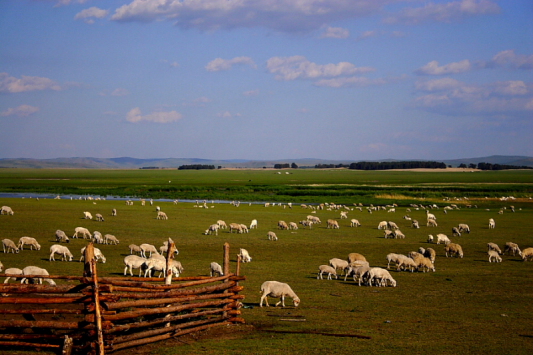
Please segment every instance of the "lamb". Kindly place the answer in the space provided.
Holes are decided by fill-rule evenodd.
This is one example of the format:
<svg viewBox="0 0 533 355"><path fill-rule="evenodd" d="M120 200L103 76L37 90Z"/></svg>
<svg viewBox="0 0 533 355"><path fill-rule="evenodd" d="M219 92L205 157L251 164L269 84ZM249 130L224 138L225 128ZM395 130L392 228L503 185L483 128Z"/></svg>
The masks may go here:
<svg viewBox="0 0 533 355"><path fill-rule="evenodd" d="M207 228L204 234L207 235L211 235L214 231L215 235L218 235L218 229L220 229L220 226L217 224L211 224L208 229Z"/></svg>
<svg viewBox="0 0 533 355"><path fill-rule="evenodd" d="M507 242L505 245L504 251L504 255L507 251L508 252L510 256L511 251L513 254L514 257L517 252L518 254L518 255L522 257L522 253L520 249L516 243L511 242Z"/></svg>
<svg viewBox="0 0 533 355"><path fill-rule="evenodd" d="M103 222L104 220L103 216L101 214L97 213L95 216L95 220L99 222Z"/></svg>
<svg viewBox="0 0 533 355"><path fill-rule="evenodd" d="M427 222L427 226L430 227L436 227L438 226L436 221L433 219L428 219Z"/></svg>
<svg viewBox="0 0 533 355"><path fill-rule="evenodd" d="M294 222L289 222L289 229L292 230L298 230L298 225Z"/></svg>
<svg viewBox="0 0 533 355"><path fill-rule="evenodd" d="M462 248L459 244L453 243L448 243L445 248L445 253L446 257L451 256L449 257L457 256L461 258L463 258L463 252Z"/></svg>
<svg viewBox="0 0 533 355"><path fill-rule="evenodd" d="M96 261L102 260L102 263L106 263L106 259L105 257L99 248L94 247L94 256ZM84 261L86 247L83 247L81 250L81 256L79 261L81 262Z"/></svg>
<svg viewBox="0 0 533 355"><path fill-rule="evenodd" d="M367 261L367 260L362 254L356 253L350 253L347 258L348 263L352 263L359 260L360 261Z"/></svg>
<svg viewBox="0 0 533 355"><path fill-rule="evenodd" d="M361 226L361 225L357 219L351 219L351 223L350 226L353 227L357 227Z"/></svg>
<svg viewBox="0 0 533 355"><path fill-rule="evenodd" d="M240 248L240 251L238 255L237 255L243 263L250 262L251 262L252 259L249 254L247 250L246 249Z"/></svg>
<svg viewBox="0 0 533 355"><path fill-rule="evenodd" d="M104 244L104 240L102 234L98 231L94 231L93 234L92 241L95 243L100 244Z"/></svg>
<svg viewBox="0 0 533 355"><path fill-rule="evenodd" d="M139 253L140 255L142 254L142 250L141 249L138 245L132 244L131 243L128 247L130 250L130 255L133 255L135 253Z"/></svg>
<svg viewBox="0 0 533 355"><path fill-rule="evenodd" d="M495 251L499 254L502 254L501 250L497 244L495 243L489 242L488 244L487 242L488 251L492 251L491 250Z"/></svg>
<svg viewBox="0 0 533 355"><path fill-rule="evenodd" d="M56 242L64 242L69 243L69 239L65 233L64 231L60 230L56 230L55 234L56 238Z"/></svg>
<svg viewBox="0 0 533 355"><path fill-rule="evenodd" d="M502 258L500 257L498 252L494 250L488 250L489 263L493 261L496 262L502 262Z"/></svg>
<svg viewBox="0 0 533 355"><path fill-rule="evenodd" d="M466 224L459 224L458 227L459 232L463 233L465 232L469 234L470 233L470 229L468 225Z"/></svg>
<svg viewBox="0 0 533 355"><path fill-rule="evenodd" d="M452 236L461 236L461 233L457 227L452 227Z"/></svg>
<svg viewBox="0 0 533 355"><path fill-rule="evenodd" d="M31 237L25 236L24 236L20 238L18 244L18 248L21 250L23 250L24 245L29 245L31 251L35 247L36 250L40 250L41 249L41 245L38 243L36 239Z"/></svg>
<svg viewBox="0 0 533 355"><path fill-rule="evenodd" d="M494 229L495 227L495 223L494 219L490 218L489 221L489 229Z"/></svg>
<svg viewBox="0 0 533 355"><path fill-rule="evenodd" d="M418 265L418 270L422 269L423 272L426 272L427 269L428 273L431 269L434 273L435 272L435 268L433 263L429 258L425 257L421 259Z"/></svg>
<svg viewBox="0 0 533 355"><path fill-rule="evenodd" d="M7 275L22 275L22 270L18 268L7 268L4 273ZM16 281L21 278L14 276L7 276L7 277L4 281L4 283L8 283L8 281L12 278Z"/></svg>
<svg viewBox="0 0 533 355"><path fill-rule="evenodd" d="M90 219L92 220L93 218L91 213L86 211L84 213L83 211L84 217L84 219Z"/></svg>
<svg viewBox="0 0 533 355"><path fill-rule="evenodd" d="M419 229L420 228L419 223L417 220L412 220L412 222L411 227L417 229Z"/></svg>
<svg viewBox="0 0 533 355"><path fill-rule="evenodd" d="M330 280L332 279L332 275L335 276L336 280L338 278L335 268L332 267L328 265L321 265L320 264L319 269L317 276L317 279L323 279L323 276L322 276L325 272L327 275L327 279Z"/></svg>
<svg viewBox="0 0 533 355"><path fill-rule="evenodd" d="M160 271L159 277L166 273L166 266L167 268L166 260L156 257L154 258L148 258L145 262L146 269L144 277L151 277L151 270ZM171 265L170 267L173 274L177 277L183 272L183 268L180 262L175 260L170 260Z"/></svg>
<svg viewBox="0 0 533 355"><path fill-rule="evenodd" d="M533 261L533 248L529 247L529 248L524 249L524 251L522 251L522 257L523 261Z"/></svg>
<svg viewBox="0 0 533 355"><path fill-rule="evenodd" d="M382 221L380 222L379 223L377 229L379 230L383 229L387 229L388 228L388 224L387 221Z"/></svg>
<svg viewBox="0 0 533 355"><path fill-rule="evenodd" d="M268 308L269 307L268 300L268 296L282 299L274 306L278 306L281 302L282 307L285 307L284 301L286 297L291 297L296 308L300 303L300 299L291 288L288 284L275 281L265 281L261 286L261 292L260 307L262 307L264 300Z"/></svg>
<svg viewBox="0 0 533 355"><path fill-rule="evenodd" d="M211 262L210 267L210 276L212 277L216 275L217 274L220 276L224 276L223 270L221 265L216 262Z"/></svg>
<svg viewBox="0 0 533 355"><path fill-rule="evenodd" d="M78 238L81 236L82 239L91 239L91 234L87 228L81 227L76 227L73 235L72 238Z"/></svg>
<svg viewBox="0 0 533 355"><path fill-rule="evenodd" d="M268 239L270 240L277 241L278 239L278 238L274 232L273 231L269 231L267 234Z"/></svg>
<svg viewBox="0 0 533 355"><path fill-rule="evenodd" d="M234 230L238 232L236 233L243 233L243 231L241 225L237 223L230 223L229 228L231 234Z"/></svg>
<svg viewBox="0 0 533 355"><path fill-rule="evenodd" d="M50 254L49 261L55 261L55 257L54 259L55 254L58 254L62 256L61 261L66 261L68 256L69 257L68 261L72 261L73 257L72 253L69 250L66 246L58 245L60 244L55 244L50 247Z"/></svg>
<svg viewBox="0 0 533 355"><path fill-rule="evenodd" d="M345 260L344 260L337 258L333 258L329 260L329 265L335 269L336 270L340 269L344 271L349 265L349 263Z"/></svg>
<svg viewBox="0 0 533 355"><path fill-rule="evenodd" d="M226 223L224 223L226 222L222 220L218 220L217 223L218 224L220 229L226 229L227 227Z"/></svg>
<svg viewBox="0 0 533 355"><path fill-rule="evenodd" d="M284 221L280 220L279 222L278 220L278 229L284 230L288 230L289 229L288 224Z"/></svg>
<svg viewBox="0 0 533 355"><path fill-rule="evenodd" d="M255 229L253 228L257 229L258 225L258 223L256 219L253 219L251 222L249 229Z"/></svg>
<svg viewBox="0 0 533 355"><path fill-rule="evenodd" d="M11 251L14 255L14 253L19 253L19 249L13 241L9 239L3 239L2 241L3 245L3 249L4 253L8 253ZM7 249L7 252L6 251Z"/></svg>
<svg viewBox="0 0 533 355"><path fill-rule="evenodd" d="M131 276L133 276L133 269L139 269L139 278L141 275L142 271L142 267L144 266L146 259L138 256L136 255L129 255L124 258L125 269L124 270L124 276L128 275L127 274L128 269Z"/></svg>
<svg viewBox="0 0 533 355"><path fill-rule="evenodd" d="M327 226L328 230L330 228L335 229L339 229L339 225L337 221L332 219L328 219L327 222Z"/></svg>
<svg viewBox="0 0 533 355"><path fill-rule="evenodd" d="M368 281L370 286L372 286L373 281L376 280L380 280L377 284L377 286L387 286L387 281L390 283L392 287L396 287L397 284L395 280L393 279L388 270L382 268L376 267L375 268L371 268L368 272L368 277L369 277Z"/></svg>
<svg viewBox="0 0 533 355"><path fill-rule="evenodd" d="M47 270L36 266L28 266L23 269L22 270L22 275L25 276L31 276L35 275L44 276L49 276L49 274ZM44 278L44 280L53 286L57 286L54 280L48 278ZM21 283L27 283L29 280L26 277L22 278ZM43 280L43 278L38 278L39 284L42 284ZM34 281L33 277L31 280Z"/></svg>
<svg viewBox="0 0 533 355"><path fill-rule="evenodd" d="M7 206L2 206L0 210L0 215L5 215L3 214L10 215L14 215L14 213L11 207Z"/></svg>
<svg viewBox="0 0 533 355"><path fill-rule="evenodd" d="M157 215L156 219L161 220L168 220L168 217L165 212L160 211L156 213L158 214Z"/></svg>
<svg viewBox="0 0 533 355"><path fill-rule="evenodd" d="M159 254L159 253L154 245L148 244L144 243L146 244L142 244L139 246L141 250L141 255L143 258L147 258L146 253L148 252L151 254L148 256L152 257L152 254Z"/></svg>
<svg viewBox="0 0 533 355"><path fill-rule="evenodd" d="M103 237L103 240L104 244L112 244L117 245L119 244L119 240L113 235L109 234L105 234Z"/></svg>

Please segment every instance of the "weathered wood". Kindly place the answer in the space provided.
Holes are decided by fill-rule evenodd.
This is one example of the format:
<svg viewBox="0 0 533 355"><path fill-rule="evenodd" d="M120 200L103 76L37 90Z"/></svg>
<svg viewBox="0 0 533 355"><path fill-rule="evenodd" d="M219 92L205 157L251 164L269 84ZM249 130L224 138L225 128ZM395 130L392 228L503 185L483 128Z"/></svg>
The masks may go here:
<svg viewBox="0 0 533 355"><path fill-rule="evenodd" d="M46 308L48 309L20 309L16 310L12 309L0 309L0 314L83 314L83 310L81 309L52 309Z"/></svg>
<svg viewBox="0 0 533 355"><path fill-rule="evenodd" d="M123 308L153 306L168 304L182 303L186 302L219 298L227 298L232 294L208 294L204 295L197 295L180 297L172 298L160 298L146 299L127 301L104 303L104 307L109 310Z"/></svg>
<svg viewBox="0 0 533 355"><path fill-rule="evenodd" d="M39 328L62 329L92 329L93 325L88 326L83 322L75 322L45 321L36 321L16 320L12 320L6 321L0 320L0 328Z"/></svg>
<svg viewBox="0 0 533 355"><path fill-rule="evenodd" d="M230 262L230 257L229 252L230 254L230 248L229 243L226 242L223 247L224 254L223 269L224 275L230 276L230 268L229 270Z"/></svg>
<svg viewBox="0 0 533 355"><path fill-rule="evenodd" d="M36 298L28 297L0 297L0 304L65 304L78 303L88 301L87 296L81 297L65 297L61 298L53 297L48 298L42 297L34 297Z"/></svg>
<svg viewBox="0 0 533 355"><path fill-rule="evenodd" d="M73 343L73 339L67 335L66 335L64 339L64 341L62 351L62 355L69 355L72 353Z"/></svg>
<svg viewBox="0 0 533 355"><path fill-rule="evenodd" d="M94 246L92 242L90 242L86 247L84 253L84 261L85 259L84 265L84 269L83 276L87 277L91 277L94 275L93 272L93 268L91 262L95 259L94 254Z"/></svg>
<svg viewBox="0 0 533 355"><path fill-rule="evenodd" d="M230 274L226 276L212 277L204 277L200 279L187 282L178 283L170 285L152 284L147 282L160 282L164 279L158 278L144 278L140 279L123 281L115 278L99 278L98 281L101 284L111 284L115 286L145 288L146 290L157 290L159 291L176 289L196 286L209 283L212 283L228 279L234 281L241 280L245 280L245 277L241 276L237 276ZM173 278L173 282L181 281L185 278Z"/></svg>
<svg viewBox="0 0 533 355"><path fill-rule="evenodd" d="M99 285L98 286L97 275L96 261L93 254L90 262L90 271L93 278L94 303L95 311L94 315L95 317L95 323L97 334L97 346L99 355L104 355L105 353L103 334L102 327L102 320L100 308ZM91 257L91 253L86 253L86 258Z"/></svg>
<svg viewBox="0 0 533 355"><path fill-rule="evenodd" d="M166 270L165 285L171 285L172 281L172 276L173 274L170 265L174 256L174 252L176 251L176 247L175 244L171 238L168 238L167 248L166 265Z"/></svg>
<svg viewBox="0 0 533 355"><path fill-rule="evenodd" d="M27 342L8 342L0 341L0 346L16 346L27 347L48 348L60 348L60 345L56 344L33 343Z"/></svg>

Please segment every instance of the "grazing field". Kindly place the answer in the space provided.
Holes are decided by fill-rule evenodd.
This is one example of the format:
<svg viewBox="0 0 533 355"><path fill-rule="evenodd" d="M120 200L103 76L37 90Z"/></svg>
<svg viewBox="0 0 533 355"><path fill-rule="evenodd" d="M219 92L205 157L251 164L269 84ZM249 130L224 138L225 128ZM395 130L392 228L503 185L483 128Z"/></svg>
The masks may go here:
<svg viewBox="0 0 533 355"><path fill-rule="evenodd" d="M502 263L488 263L487 242L495 242L502 248L508 240L517 243L522 250L533 245L532 235L533 205L530 199L532 175L521 172L475 173L353 172L349 171L296 171L279 176L272 171L215 171L211 172L153 171L27 171L17 173L8 170L0 172L0 191L12 191L5 187L17 186L19 190L59 194L74 188L92 195L104 190L151 189L166 184L197 186L200 192L206 186L232 187L243 189L251 179L265 186L331 185L332 189L344 185L363 185L380 189L362 195L312 196L310 202L334 202L349 205L348 219L341 219L339 210L320 210L315 213L294 203L293 208L242 203L237 207L228 203L212 203L208 196L207 209L188 202L155 201L142 207L137 197L129 207L123 200L83 200L31 198L0 198L0 204L13 208L14 216L0 215L1 239L8 238L16 242L23 236L35 237L43 248L39 251L22 250L19 254L0 254L4 268L34 265L46 268L52 274L82 275L82 262L49 262L49 248L53 244L55 231L60 228L70 237L78 226L115 235L120 241L120 245L98 245L108 260L99 266L99 276L118 276L124 274L123 258L129 254L128 244L152 243L158 248L169 236L175 241L180 253L177 258L185 268L183 276L208 275L210 261L222 262L222 246L226 241L231 245L233 271L239 248L247 248L253 261L241 265L245 298L242 312L247 324L207 332L200 342L190 338L122 351L117 354L230 354L241 353L264 354L351 354L460 353L479 354L529 354L533 352L533 331L531 325L533 306L532 262L523 262L519 256L505 255ZM387 267L387 253L407 253L429 245L436 250L436 273L390 271L398 287L359 287L352 279L316 280L318 266L335 257L345 259L350 252L362 253L373 267ZM266 280L288 282L301 300L300 307L294 308L290 299L286 300L286 308L259 308L260 286ZM217 235L203 235L206 228L220 219L249 225L252 219L258 219L258 227L243 235L222 230ZM442 232L464 248L464 258L445 258L443 245L428 244L427 237ZM277 221L299 222L311 214L318 216L323 222L311 229L277 230ZM377 226L382 220L396 222L406 239L385 239ZM440 206L430 211L437 216L438 227L426 227L426 211L408 206L413 202ZM67 245L78 261L87 240L71 239ZM367 213L366 206L397 202L396 213L383 210ZM263 195L250 192L250 198L242 201L275 201L285 195ZM468 223L472 233L453 238L451 230L460 223ZM105 222L83 219L83 211L103 214ZM419 220L421 229L413 229L403 215ZM156 205L169 216L168 220L156 220ZM326 229L326 219L336 219L340 229ZM268 241L267 231L274 231L280 240ZM493 198L486 199L468 191L483 191ZM444 212L444 207L456 203L460 209ZM415 196L426 187L432 197ZM362 224L357 228L349 227L353 217ZM447 185L447 190L432 194L430 190ZM496 229L488 229L489 218L495 219ZM511 195L518 199L503 201L497 198ZM353 203L364 203L363 211L355 209ZM189 194L179 198L197 199L200 195ZM370 339L336 335L364 335ZM178 196L170 194L162 197L172 200ZM110 216L113 208L117 209L117 216ZM25 353L14 349L11 354Z"/></svg>

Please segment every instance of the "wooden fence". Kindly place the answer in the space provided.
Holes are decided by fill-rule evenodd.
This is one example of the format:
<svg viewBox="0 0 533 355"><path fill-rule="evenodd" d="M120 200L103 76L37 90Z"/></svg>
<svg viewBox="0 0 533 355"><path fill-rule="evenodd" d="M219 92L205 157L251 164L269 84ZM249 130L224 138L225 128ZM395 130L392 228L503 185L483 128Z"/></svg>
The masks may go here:
<svg viewBox="0 0 533 355"><path fill-rule="evenodd" d="M83 276L48 276L44 278L66 281L55 286L36 284L0 284L0 346L4 349L8 347L31 347L41 349L56 349L64 354L77 353L101 354L183 335L223 324L244 323L239 310L243 296L238 293L244 289L238 283L246 278L239 275L239 261L235 273L229 273L229 244L224 244L224 276L212 277L189 277L167 278L163 284L160 278L97 277L96 263L91 256L93 244L89 244L86 253L86 270ZM42 276L28 274L29 278Z"/></svg>

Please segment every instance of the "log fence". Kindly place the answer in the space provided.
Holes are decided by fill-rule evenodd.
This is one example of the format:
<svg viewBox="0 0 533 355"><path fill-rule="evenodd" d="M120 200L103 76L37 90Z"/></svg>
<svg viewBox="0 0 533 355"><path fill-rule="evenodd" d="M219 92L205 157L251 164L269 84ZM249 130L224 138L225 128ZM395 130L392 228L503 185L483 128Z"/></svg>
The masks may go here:
<svg viewBox="0 0 533 355"><path fill-rule="evenodd" d="M246 278L239 275L239 260L236 273L229 273L229 244L224 244L224 276L211 277L206 276L173 278L167 274L164 278L97 277L96 262L92 256L93 248L91 243L86 247L84 276L56 276L25 275L29 280L33 277L46 278L64 281L56 286L36 284L0 284L0 347L5 348L30 347L38 349L53 349L66 355L82 353L102 355L106 353L176 337L226 324L244 323L240 310L243 286L238 283ZM0 278L6 276L16 277L17 275L0 274Z"/></svg>

